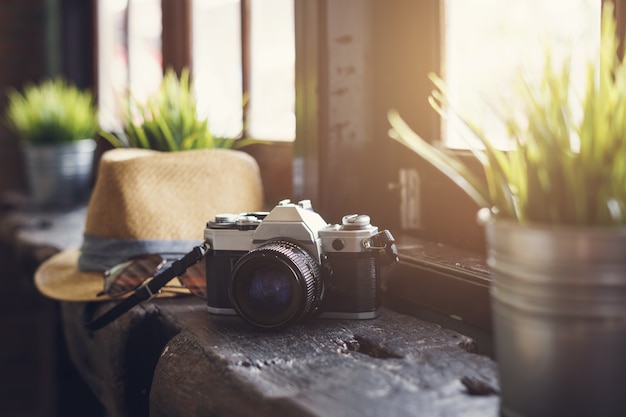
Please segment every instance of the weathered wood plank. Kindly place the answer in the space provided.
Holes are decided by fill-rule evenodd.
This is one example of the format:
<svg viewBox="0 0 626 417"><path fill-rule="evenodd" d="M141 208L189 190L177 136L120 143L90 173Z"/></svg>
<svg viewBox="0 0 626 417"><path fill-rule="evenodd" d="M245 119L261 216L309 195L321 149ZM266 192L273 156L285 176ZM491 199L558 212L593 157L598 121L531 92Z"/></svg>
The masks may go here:
<svg viewBox="0 0 626 417"><path fill-rule="evenodd" d="M84 326L83 318L86 311L97 316L113 306L114 302L98 303L87 303L65 302L61 303L62 318L65 339L69 356L80 375L103 406L107 416L114 417L135 417L148 416L148 397L153 373L162 350L168 341L181 330L180 327L194 310L201 314L205 310L204 302L194 297L178 297L169 299L156 299L135 307L111 324L96 332L89 331ZM176 323L168 319L176 316Z"/></svg>
<svg viewBox="0 0 626 417"><path fill-rule="evenodd" d="M315 320L295 325L281 332L273 333L256 331L236 317L215 317L205 313L188 314L184 331L172 339L166 346L155 371L150 397L150 415L154 417L185 416L383 416L387 417L413 415L434 416L496 416L498 412L496 365L489 358L475 354L473 341L465 336L390 310L384 310L380 318L374 320L354 321Z"/></svg>
<svg viewBox="0 0 626 417"><path fill-rule="evenodd" d="M343 321L315 320L295 325L279 333L257 332L238 318L209 316L202 300L189 297L166 300L161 298L137 307L114 324L96 333L87 332L81 324L86 303L62 303L64 329L69 352L73 363L110 416L148 415L148 403L151 416L307 416L495 416L498 412L496 365L489 358L475 354L473 341L466 337L412 317L385 310L379 319L364 321ZM25 255L34 253L33 248L51 248L55 251L77 245L81 237L83 209L65 216L28 215L4 222L0 235L21 242L15 248ZM37 263L46 259L49 253L34 254ZM97 307L98 314L111 305L105 302Z"/></svg>

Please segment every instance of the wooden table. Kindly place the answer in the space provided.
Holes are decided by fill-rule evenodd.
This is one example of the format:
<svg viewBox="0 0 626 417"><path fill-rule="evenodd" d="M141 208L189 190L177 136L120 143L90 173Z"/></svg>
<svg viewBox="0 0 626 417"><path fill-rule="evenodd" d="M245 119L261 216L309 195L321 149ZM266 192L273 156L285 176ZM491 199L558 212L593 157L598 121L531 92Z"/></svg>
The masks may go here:
<svg viewBox="0 0 626 417"><path fill-rule="evenodd" d="M167 343L156 367L150 395L150 415L155 417L178 416L416 416L496 416L498 407L496 366L489 358L472 353L476 346L471 339L415 318L384 309L380 317L373 320L315 320L295 325L281 332L263 332L255 330L236 317L214 317L203 311L196 311L185 317L170 317L171 322L180 322L183 330Z"/></svg>
<svg viewBox="0 0 626 417"><path fill-rule="evenodd" d="M157 299L136 307L114 323L97 332L89 332L82 325L85 309L95 308L95 315L110 307L112 303L61 303L61 317L67 350L74 366L104 408L108 416L344 416L497 416L499 404L497 366L490 358L475 353L476 347L472 339L434 324L383 307L381 317L373 320L313 320L296 324L281 332L259 332L236 317L211 316L202 300L189 296L170 299ZM58 231L80 237L80 214L73 214L52 216L46 229L27 232L29 250L60 250L66 246Z"/></svg>

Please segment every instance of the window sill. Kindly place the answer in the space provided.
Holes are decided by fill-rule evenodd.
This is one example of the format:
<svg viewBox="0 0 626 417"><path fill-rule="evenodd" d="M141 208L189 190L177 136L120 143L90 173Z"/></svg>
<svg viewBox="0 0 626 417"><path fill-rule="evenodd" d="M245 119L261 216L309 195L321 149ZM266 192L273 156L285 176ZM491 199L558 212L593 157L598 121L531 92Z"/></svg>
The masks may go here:
<svg viewBox="0 0 626 417"><path fill-rule="evenodd" d="M484 254L427 241L404 235L396 236L398 245L400 262L390 272L385 281L386 294L391 304L396 303L419 309L424 308L450 319L475 328L482 332L491 333L491 319L489 291L490 275Z"/></svg>

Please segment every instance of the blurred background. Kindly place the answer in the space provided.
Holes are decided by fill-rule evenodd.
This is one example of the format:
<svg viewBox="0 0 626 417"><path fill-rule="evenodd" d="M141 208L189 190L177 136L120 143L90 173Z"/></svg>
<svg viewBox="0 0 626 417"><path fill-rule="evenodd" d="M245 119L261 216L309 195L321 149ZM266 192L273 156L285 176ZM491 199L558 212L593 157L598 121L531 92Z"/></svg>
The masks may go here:
<svg viewBox="0 0 626 417"><path fill-rule="evenodd" d="M37 294L32 283L33 263L22 255L17 248L8 246L2 239L0 250L0 415L9 417L28 416L78 415L83 411L88 415L99 412L92 403L85 408L80 403L90 402L90 394L75 375L62 349L55 304ZM94 85L93 54L93 5L91 1L75 0L9 0L0 2L0 113L4 115L7 101L5 92L10 88L19 88L27 82L37 82L49 77L62 74L82 88L90 88ZM4 209L20 202L18 196L27 189L18 142L10 139L11 134L4 123L0 123L0 203ZM10 230L2 230L3 237L11 234Z"/></svg>

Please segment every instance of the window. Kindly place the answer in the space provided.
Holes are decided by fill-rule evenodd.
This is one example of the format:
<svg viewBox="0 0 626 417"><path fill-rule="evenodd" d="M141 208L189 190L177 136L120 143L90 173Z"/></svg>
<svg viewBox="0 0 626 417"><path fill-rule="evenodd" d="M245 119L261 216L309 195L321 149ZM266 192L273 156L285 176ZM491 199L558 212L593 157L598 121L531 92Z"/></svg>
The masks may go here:
<svg viewBox="0 0 626 417"><path fill-rule="evenodd" d="M124 102L130 95L141 101L145 100L151 92L157 88L162 78L161 25L160 0L116 0L112 1L100 0L97 7L98 23L98 92L101 123L103 128L113 130L120 129L120 112Z"/></svg>
<svg viewBox="0 0 626 417"><path fill-rule="evenodd" d="M161 82L164 67L191 67L200 108L215 134L235 137L245 132L246 136L263 139L292 141L295 135L294 92L293 0L180 0L98 0L98 87L102 126L108 129L119 129L119 113L123 102L131 96L142 102Z"/></svg>
<svg viewBox="0 0 626 417"><path fill-rule="evenodd" d="M521 68L528 78L536 77L544 62L546 45L549 43L556 62L573 53L573 79L583 86L585 60L593 58L599 43L601 2L597 0L529 0L521 2L494 0L445 0L445 30L444 66L443 71L450 94L450 98L460 113L485 127L485 131L500 147L505 148L506 144L495 139L507 136L503 127L498 123L501 100L510 105L516 100L514 95L507 95L515 83ZM461 136L463 130L457 120L452 119L444 124L445 144L452 148L466 148L467 144Z"/></svg>
<svg viewBox="0 0 626 417"><path fill-rule="evenodd" d="M219 134L237 136L243 129L243 98L242 70L241 25L241 8L237 1L225 1L195 0L192 4L192 61L196 94L198 98L200 110L208 115L210 126Z"/></svg>

